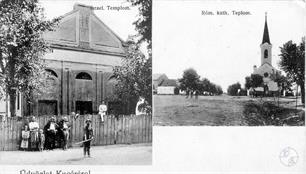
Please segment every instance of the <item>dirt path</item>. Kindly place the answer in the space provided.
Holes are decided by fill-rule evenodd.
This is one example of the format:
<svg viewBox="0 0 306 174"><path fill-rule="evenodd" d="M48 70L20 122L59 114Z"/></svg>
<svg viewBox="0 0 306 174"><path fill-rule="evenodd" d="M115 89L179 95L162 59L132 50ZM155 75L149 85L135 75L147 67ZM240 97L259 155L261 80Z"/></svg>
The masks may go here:
<svg viewBox="0 0 306 174"><path fill-rule="evenodd" d="M83 165L151 165L152 161L152 144L135 144L131 145L120 145L98 146L93 146L91 150L91 158L86 157L85 159L83 156L83 150L81 147L69 149L65 151L58 149L52 151L34 152L14 151L10 151L0 152L0 164L15 164L25 165L29 164L50 165L76 165L74 164Z"/></svg>

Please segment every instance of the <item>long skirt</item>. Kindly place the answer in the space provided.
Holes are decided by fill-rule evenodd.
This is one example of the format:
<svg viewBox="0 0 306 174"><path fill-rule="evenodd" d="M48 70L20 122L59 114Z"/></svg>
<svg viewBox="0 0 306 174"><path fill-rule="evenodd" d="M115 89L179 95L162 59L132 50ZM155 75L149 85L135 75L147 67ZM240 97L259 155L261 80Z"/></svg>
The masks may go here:
<svg viewBox="0 0 306 174"><path fill-rule="evenodd" d="M21 146L20 147L24 149L27 149L28 147L28 139L22 139L21 144Z"/></svg>
<svg viewBox="0 0 306 174"><path fill-rule="evenodd" d="M37 149L38 141L38 131L34 130L36 131L30 131L30 149L32 150L36 150Z"/></svg>

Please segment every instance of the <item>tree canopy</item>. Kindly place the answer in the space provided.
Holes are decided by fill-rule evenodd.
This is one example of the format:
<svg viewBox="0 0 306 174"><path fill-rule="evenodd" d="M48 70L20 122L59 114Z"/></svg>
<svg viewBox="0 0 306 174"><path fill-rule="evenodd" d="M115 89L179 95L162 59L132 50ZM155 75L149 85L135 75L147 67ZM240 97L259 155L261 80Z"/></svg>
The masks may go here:
<svg viewBox="0 0 306 174"><path fill-rule="evenodd" d="M203 94L205 92L210 95L221 95L223 92L221 86L217 85L213 83L208 79L206 78L202 78L204 79L200 80L200 77L196 71L192 68L189 68L184 71L181 79L179 79L180 86L179 88L184 91L197 91L201 94Z"/></svg>
<svg viewBox="0 0 306 174"><path fill-rule="evenodd" d="M43 84L40 77L42 77L44 68L44 61L40 58L49 50L49 46L42 36L43 32L53 30L58 22L60 18L56 18L52 21L46 20L43 14L43 8L40 7L37 0L26 1L18 0L2 0L0 3L0 84L2 91L9 95L11 116L15 115L16 92L20 91L25 94L29 94L34 90L39 88L39 86Z"/></svg>
<svg viewBox="0 0 306 174"><path fill-rule="evenodd" d="M135 26L140 36L139 42L137 43L146 42L148 43L148 48L151 48L152 44L152 0L128 0L133 6L137 6L139 11L139 17L134 23Z"/></svg>
<svg viewBox="0 0 306 174"><path fill-rule="evenodd" d="M238 81L237 83L230 85L227 90L228 95L234 96L239 95L238 90L241 89L241 85Z"/></svg>
<svg viewBox="0 0 306 174"><path fill-rule="evenodd" d="M152 63L151 59L146 59L146 58L139 48L139 45L134 42L130 42L127 51L127 56L123 60L123 64L114 68L114 75L118 82L115 88L115 100L120 100L123 104L127 106L127 113L130 114L135 111L135 107L139 97L144 97L147 102L149 108L152 104L152 74L151 76L152 68ZM147 109L149 112L150 110L148 107Z"/></svg>
<svg viewBox="0 0 306 174"><path fill-rule="evenodd" d="M183 76L180 80L179 78L180 85L180 89L183 90L197 90L199 85L200 80L199 82L200 77L197 72L192 68L188 68L190 69L186 69L183 73Z"/></svg>
<svg viewBox="0 0 306 174"><path fill-rule="evenodd" d="M251 76L247 76L245 79L245 87L246 89L250 89L251 87L254 88L263 86L263 77L261 75L257 74L251 74Z"/></svg>
<svg viewBox="0 0 306 174"><path fill-rule="evenodd" d="M298 46L297 44L290 41L286 42L280 49L281 54L280 55L280 59L281 59L279 63L280 68L286 73L288 78L293 82L294 82L301 87L302 101L303 104L305 102L304 98L305 94L305 85L304 87L305 79L305 37L303 37L301 42Z"/></svg>

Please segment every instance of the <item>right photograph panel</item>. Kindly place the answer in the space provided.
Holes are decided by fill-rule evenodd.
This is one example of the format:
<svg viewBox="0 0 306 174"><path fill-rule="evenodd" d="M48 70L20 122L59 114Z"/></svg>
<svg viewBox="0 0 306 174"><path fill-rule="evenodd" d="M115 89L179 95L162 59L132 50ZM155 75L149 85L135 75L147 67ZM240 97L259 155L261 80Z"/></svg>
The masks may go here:
<svg viewBox="0 0 306 174"><path fill-rule="evenodd" d="M154 44L153 55L153 101L154 110L153 125L158 126L305 126L305 88L304 84L305 70L305 13L303 3L280 1L276 3L269 1L255 1L251 2L229 1L221 3L209 1L154 1L153 14L154 12L153 25L153 35Z"/></svg>

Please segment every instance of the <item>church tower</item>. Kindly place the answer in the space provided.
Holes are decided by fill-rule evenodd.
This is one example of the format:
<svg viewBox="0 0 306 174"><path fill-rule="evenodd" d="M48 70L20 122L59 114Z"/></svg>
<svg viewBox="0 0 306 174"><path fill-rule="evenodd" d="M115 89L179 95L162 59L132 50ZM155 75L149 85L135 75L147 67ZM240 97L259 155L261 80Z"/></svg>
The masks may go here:
<svg viewBox="0 0 306 174"><path fill-rule="evenodd" d="M265 21L263 37L261 45L260 44L261 50L261 65L265 64L266 63L267 63L272 66L272 51L271 53L272 44L270 42L268 27L267 22L267 13L265 13Z"/></svg>

